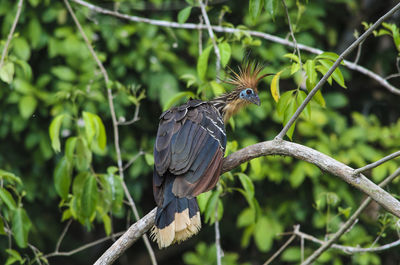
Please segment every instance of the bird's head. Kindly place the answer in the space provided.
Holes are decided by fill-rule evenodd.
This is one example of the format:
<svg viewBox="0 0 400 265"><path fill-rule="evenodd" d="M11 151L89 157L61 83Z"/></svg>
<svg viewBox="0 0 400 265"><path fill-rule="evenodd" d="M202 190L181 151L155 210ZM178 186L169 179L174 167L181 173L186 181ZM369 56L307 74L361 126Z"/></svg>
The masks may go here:
<svg viewBox="0 0 400 265"><path fill-rule="evenodd" d="M246 60L242 65L237 72L231 70L230 78L224 82L234 85L235 89L230 93L232 95L231 100L239 100L235 103L252 103L260 106L260 100L258 94L258 84L260 80L267 76L272 74L267 74L259 75L264 69L263 65L254 61Z"/></svg>
<svg viewBox="0 0 400 265"><path fill-rule="evenodd" d="M222 112L224 116L225 121L229 120L229 118L243 107L251 103L258 105L260 105L260 99L258 95L258 83L265 77L272 74L260 74L264 69L263 65L253 61L246 60L242 65L237 72L230 69L231 73L229 79L223 82L234 85L235 87L231 92L225 95L225 104Z"/></svg>

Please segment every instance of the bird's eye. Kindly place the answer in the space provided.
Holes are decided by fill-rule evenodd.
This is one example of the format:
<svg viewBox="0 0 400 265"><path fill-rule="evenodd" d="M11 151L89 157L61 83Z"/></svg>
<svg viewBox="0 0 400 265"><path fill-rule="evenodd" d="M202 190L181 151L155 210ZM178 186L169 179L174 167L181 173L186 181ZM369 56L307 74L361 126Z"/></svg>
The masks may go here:
<svg viewBox="0 0 400 265"><path fill-rule="evenodd" d="M249 95L253 93L253 90L251 89L246 89L246 94Z"/></svg>

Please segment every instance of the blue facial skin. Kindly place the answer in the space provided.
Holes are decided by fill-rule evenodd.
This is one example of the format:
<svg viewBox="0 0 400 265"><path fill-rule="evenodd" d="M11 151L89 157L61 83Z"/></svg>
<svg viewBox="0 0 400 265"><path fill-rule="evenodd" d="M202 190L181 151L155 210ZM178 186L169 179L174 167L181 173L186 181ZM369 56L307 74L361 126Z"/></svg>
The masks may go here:
<svg viewBox="0 0 400 265"><path fill-rule="evenodd" d="M260 100L257 94L251 88L247 88L243 90L240 93L239 97L242 99L250 101L250 102L259 106L260 104Z"/></svg>

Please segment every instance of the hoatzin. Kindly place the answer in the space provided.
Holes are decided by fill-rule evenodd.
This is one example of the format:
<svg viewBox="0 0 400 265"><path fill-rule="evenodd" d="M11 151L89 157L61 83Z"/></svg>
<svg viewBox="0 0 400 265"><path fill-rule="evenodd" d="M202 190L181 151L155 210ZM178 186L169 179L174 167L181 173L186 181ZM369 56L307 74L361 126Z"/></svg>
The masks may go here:
<svg viewBox="0 0 400 265"><path fill-rule="evenodd" d="M202 226L196 196L213 188L219 180L226 143L226 137L224 125L229 119L243 107L251 103L261 105L257 90L258 81L269 74L259 75L264 68L256 63L248 61L241 66L238 72L231 71L230 78L225 82L236 86L232 91L209 101L190 100L185 104L170 109L161 114L154 150L153 192L157 207L155 223L151 232L151 236L158 244L159 248L163 248L177 242L182 242L198 232Z"/></svg>

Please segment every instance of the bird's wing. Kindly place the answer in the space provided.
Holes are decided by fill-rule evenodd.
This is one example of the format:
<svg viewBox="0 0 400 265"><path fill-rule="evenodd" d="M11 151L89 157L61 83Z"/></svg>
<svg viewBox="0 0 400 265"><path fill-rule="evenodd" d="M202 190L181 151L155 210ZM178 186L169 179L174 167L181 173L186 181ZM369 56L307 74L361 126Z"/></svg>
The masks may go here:
<svg viewBox="0 0 400 265"><path fill-rule="evenodd" d="M221 162L223 157L226 144L226 138L223 122L219 113L211 104L196 100L192 100L183 105L165 112L161 116L154 151L155 170L153 183L156 189L161 187L165 177L168 174L174 177L172 192L179 197L194 197L201 193L209 190L213 188L218 180L221 168Z"/></svg>

